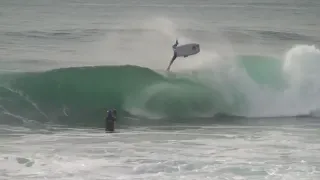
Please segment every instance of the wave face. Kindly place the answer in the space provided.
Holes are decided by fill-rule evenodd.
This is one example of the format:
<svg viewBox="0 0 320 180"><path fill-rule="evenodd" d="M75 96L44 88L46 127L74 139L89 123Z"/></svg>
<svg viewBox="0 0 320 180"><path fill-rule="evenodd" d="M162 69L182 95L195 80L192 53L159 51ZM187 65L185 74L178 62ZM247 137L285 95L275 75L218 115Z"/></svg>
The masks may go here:
<svg viewBox="0 0 320 180"><path fill-rule="evenodd" d="M1 90L1 102L4 114L13 117L29 117L26 119L47 120L51 120L70 123L95 123L95 121L101 121L107 108L118 108L121 114L148 115L153 114L159 117L187 117L200 115L203 113L211 112L218 103L217 102L223 103L217 91L194 80L190 77L185 78L167 77L149 69L135 66L108 66L106 67L83 67L60 69L46 72L30 73L25 73L5 78L3 80L7 81L9 86L3 86Z"/></svg>
<svg viewBox="0 0 320 180"><path fill-rule="evenodd" d="M65 68L41 72L6 74L0 75L1 86L0 90L1 118L1 123L20 123L26 121L49 122L56 122L66 124L101 125L107 108L117 108L123 124L130 123L130 119L124 117L142 117L150 119L168 119L207 117L211 117L218 114L224 114L232 116L258 117L287 116L294 116L307 114L319 108L320 104L318 100L320 83L317 81L320 53L314 46L296 46L287 52L283 60L270 57L245 55L236 57L231 60L225 60L217 67L206 65L207 68L201 68L178 73L170 73L158 72L147 68L136 66L109 66Z"/></svg>

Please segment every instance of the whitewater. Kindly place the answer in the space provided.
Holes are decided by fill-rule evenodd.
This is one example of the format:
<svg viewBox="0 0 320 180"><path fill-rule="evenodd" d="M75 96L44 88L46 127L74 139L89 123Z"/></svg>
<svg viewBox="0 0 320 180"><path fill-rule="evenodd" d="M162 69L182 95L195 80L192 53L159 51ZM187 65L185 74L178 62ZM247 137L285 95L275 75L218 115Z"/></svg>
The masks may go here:
<svg viewBox="0 0 320 180"><path fill-rule="evenodd" d="M227 1L183 1L179 0L158 2L150 0L128 1L79 0L51 1L47 0L15 1L0 1L0 179L7 179L189 179L318 179L320 163L319 119L320 115L320 70L320 38L317 17L320 11L320 3L316 0L297 2L292 0L266 1L233 0ZM177 37L181 44L195 42L200 44L201 50L199 54L185 58L178 58L171 68L171 72L165 71L173 53L171 48ZM117 133L104 134L104 118L109 107L118 109Z"/></svg>

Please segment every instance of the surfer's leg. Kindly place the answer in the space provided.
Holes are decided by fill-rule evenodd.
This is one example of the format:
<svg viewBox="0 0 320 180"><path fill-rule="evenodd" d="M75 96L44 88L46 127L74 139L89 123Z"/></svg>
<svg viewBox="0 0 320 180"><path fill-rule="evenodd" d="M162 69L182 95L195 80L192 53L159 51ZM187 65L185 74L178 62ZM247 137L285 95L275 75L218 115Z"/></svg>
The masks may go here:
<svg viewBox="0 0 320 180"><path fill-rule="evenodd" d="M108 132L113 132L114 130L114 123L115 125L114 119L108 118L106 120L106 124L105 131Z"/></svg>
<svg viewBox="0 0 320 180"><path fill-rule="evenodd" d="M175 52L174 55L175 56L173 56L167 69L167 71L169 71L171 66L176 58L177 56Z"/></svg>

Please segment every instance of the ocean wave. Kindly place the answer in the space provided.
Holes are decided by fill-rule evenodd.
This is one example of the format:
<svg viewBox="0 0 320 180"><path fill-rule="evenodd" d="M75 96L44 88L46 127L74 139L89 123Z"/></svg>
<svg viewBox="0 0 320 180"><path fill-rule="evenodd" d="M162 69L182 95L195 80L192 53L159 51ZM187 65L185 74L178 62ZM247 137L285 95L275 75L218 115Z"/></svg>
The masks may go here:
<svg viewBox="0 0 320 180"><path fill-rule="evenodd" d="M315 46L301 45L288 50L283 59L264 56L243 55L237 56L227 65L220 65L218 69L202 68L176 73L160 72L148 68L131 65L115 66L101 66L62 68L43 72L13 73L0 75L0 105L1 123L30 121L41 122L53 122L73 125L78 124L103 126L103 119L107 108L117 108L121 119L120 124L132 123L127 117L142 119L150 121L157 119L166 122L172 122L184 119L213 118L217 116L238 117L258 117L262 118L273 117L285 117L316 116L320 103L317 99L319 95L318 71L317 69L320 58L319 50Z"/></svg>

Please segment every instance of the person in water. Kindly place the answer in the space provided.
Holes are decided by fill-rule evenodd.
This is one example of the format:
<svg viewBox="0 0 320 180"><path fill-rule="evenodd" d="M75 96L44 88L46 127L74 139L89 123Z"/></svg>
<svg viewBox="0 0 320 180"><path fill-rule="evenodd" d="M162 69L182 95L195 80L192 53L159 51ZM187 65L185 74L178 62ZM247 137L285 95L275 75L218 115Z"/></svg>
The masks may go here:
<svg viewBox="0 0 320 180"><path fill-rule="evenodd" d="M177 57L176 48L178 45L178 40L176 40L176 43L172 46L174 53L174 54L167 69L167 71L169 71L171 66Z"/></svg>
<svg viewBox="0 0 320 180"><path fill-rule="evenodd" d="M117 118L116 115L117 117L117 113L116 109L111 109L113 110L109 110L108 109L107 114L105 121L106 121L105 124L105 131L108 132L114 132L115 126L115 122Z"/></svg>

